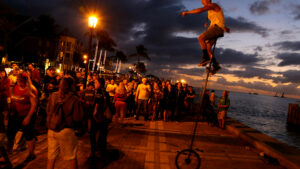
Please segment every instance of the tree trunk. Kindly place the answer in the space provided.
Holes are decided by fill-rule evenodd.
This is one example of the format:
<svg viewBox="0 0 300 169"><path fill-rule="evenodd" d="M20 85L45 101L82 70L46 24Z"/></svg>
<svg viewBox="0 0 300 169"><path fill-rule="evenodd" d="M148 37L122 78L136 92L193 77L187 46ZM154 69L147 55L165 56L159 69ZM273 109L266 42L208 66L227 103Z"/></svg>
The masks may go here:
<svg viewBox="0 0 300 169"><path fill-rule="evenodd" d="M107 51L105 49L104 56L103 64L105 67L105 63L107 55Z"/></svg>
<svg viewBox="0 0 300 169"><path fill-rule="evenodd" d="M95 51L94 61L92 70L93 70L94 72L96 63L97 59L98 49L99 44L99 40L97 40L97 43Z"/></svg>
<svg viewBox="0 0 300 169"><path fill-rule="evenodd" d="M99 67L98 65L98 70L100 70L100 66L103 65L101 63L103 50L102 48L100 51L100 54L98 63Z"/></svg>
<svg viewBox="0 0 300 169"><path fill-rule="evenodd" d="M122 61L120 60L118 69L118 73L120 73L121 68L122 64Z"/></svg>

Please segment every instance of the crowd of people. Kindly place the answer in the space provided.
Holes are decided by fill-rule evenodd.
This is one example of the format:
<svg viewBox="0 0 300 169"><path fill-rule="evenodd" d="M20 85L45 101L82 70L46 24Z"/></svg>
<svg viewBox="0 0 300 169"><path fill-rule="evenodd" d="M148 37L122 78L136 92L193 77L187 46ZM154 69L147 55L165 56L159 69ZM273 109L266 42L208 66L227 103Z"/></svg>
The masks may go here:
<svg viewBox="0 0 300 169"><path fill-rule="evenodd" d="M84 72L65 71L64 73L56 71L54 67L48 67L46 74L42 79L40 71L31 64L29 64L27 70L21 70L17 65L13 65L12 70L9 74L2 68L0 68L0 121L0 152L5 159L8 167L11 167L7 153L13 149L11 144L7 150L3 143L8 139L10 143L13 143L18 132L22 131L22 137L25 138L28 151L28 155L25 162L28 162L36 158L34 152L36 139L37 125L40 130L43 126L48 133L48 158L47 169L53 169L60 148L64 160L69 163L69 168L77 168L77 162L76 157L78 149L77 136L82 136L87 130L90 136L91 152L91 157L104 156L107 152L107 141L108 127L111 122L116 123L123 123L125 118L132 118L136 120L142 120L141 116L144 116L143 120L181 121L185 115L190 115L194 113L193 109L194 101L196 94L192 87L180 82L173 84L168 80L150 80L146 78L127 78L126 76L118 77L102 77L95 73L89 73L84 90ZM218 116L220 127L224 128L224 121L230 102L228 98L228 92L224 92L222 97L219 102L218 107L219 112ZM213 110L215 106L215 98L213 91L204 107Z"/></svg>

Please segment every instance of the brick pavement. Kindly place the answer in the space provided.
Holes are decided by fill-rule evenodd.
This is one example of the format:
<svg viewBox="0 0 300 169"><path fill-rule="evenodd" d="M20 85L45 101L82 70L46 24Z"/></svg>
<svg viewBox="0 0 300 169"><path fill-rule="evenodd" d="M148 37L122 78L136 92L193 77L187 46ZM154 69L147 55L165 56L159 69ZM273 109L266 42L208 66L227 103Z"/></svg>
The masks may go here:
<svg viewBox="0 0 300 169"><path fill-rule="evenodd" d="M175 158L178 151L189 147L194 124L193 122L167 122L157 121L151 122L137 121L130 119L126 119L123 124L115 123L111 123L108 140L110 153L109 158L103 159L91 160L88 158L90 153L89 138L87 134L79 140L79 147L78 158L79 168L83 168L132 169L175 169ZM259 151L249 145L244 141L227 131L213 127L208 126L207 123L200 122L197 129L197 134L194 147L203 150L203 152L198 152L201 158L201 169L254 169L282 169L283 167L271 164L265 159L259 156ZM47 156L47 139L46 135L39 136L36 150L37 158L33 161L27 164L23 169L35 169L46 168ZM21 164L25 157L26 152L22 152L11 156L14 166ZM61 158L57 160L56 168L64 169L68 167Z"/></svg>

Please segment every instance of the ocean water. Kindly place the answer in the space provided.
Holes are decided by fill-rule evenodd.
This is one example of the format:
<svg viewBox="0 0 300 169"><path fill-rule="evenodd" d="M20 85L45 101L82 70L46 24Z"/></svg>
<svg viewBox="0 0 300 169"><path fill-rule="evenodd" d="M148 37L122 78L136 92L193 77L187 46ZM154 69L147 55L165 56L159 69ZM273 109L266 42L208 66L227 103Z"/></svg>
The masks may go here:
<svg viewBox="0 0 300 169"><path fill-rule="evenodd" d="M286 122L287 120L289 103L296 103L297 99L287 98L283 98L270 96L249 94L245 93L240 93L230 92L229 96L231 103L231 105L228 111L228 116L233 118L247 125L280 141L292 146L296 147L300 150L300 131L293 131L287 128ZM216 96L221 97L223 91L216 91Z"/></svg>

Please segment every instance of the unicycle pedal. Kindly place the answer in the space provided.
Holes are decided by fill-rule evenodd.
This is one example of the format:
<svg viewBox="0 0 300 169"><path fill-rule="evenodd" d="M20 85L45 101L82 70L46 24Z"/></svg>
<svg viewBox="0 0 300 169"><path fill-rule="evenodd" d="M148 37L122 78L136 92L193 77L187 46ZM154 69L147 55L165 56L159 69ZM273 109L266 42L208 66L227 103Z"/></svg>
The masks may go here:
<svg viewBox="0 0 300 169"><path fill-rule="evenodd" d="M214 69L210 71L209 75L211 76L215 74L222 69L221 68L219 65L217 68L212 68Z"/></svg>

